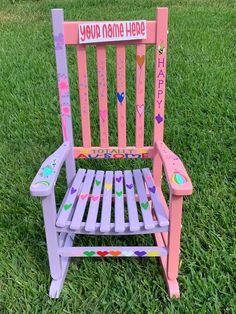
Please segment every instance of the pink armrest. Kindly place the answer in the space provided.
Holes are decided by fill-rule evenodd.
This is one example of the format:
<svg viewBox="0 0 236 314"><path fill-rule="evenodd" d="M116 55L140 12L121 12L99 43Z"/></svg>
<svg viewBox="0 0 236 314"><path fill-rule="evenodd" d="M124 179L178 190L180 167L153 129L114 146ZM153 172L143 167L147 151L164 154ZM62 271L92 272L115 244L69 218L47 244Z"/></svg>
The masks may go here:
<svg viewBox="0 0 236 314"><path fill-rule="evenodd" d="M72 149L69 143L64 143L51 155L44 161L34 179L30 187L30 192L32 196L41 196L41 197L50 195L51 194L53 190L58 176L60 172L62 166L70 150L71 149Z"/></svg>
<svg viewBox="0 0 236 314"><path fill-rule="evenodd" d="M162 160L164 167L168 184L172 194L177 195L191 195L193 190L193 187L191 181L183 164L179 157L172 152L163 142L157 142L156 145L157 150Z"/></svg>

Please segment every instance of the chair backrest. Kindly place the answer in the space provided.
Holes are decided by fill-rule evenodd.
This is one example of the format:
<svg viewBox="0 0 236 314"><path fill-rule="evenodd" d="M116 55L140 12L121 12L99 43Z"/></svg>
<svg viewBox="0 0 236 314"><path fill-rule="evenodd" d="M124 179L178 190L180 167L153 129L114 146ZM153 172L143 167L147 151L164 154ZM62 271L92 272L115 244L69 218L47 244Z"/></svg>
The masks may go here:
<svg viewBox="0 0 236 314"><path fill-rule="evenodd" d="M55 47L60 107L63 135L64 141L68 141L74 146L71 111L68 73L66 51L66 45L76 45L78 72L78 83L80 98L80 106L83 147L74 147L74 153L75 158L152 158L153 154L155 141L162 141L164 129L164 112L166 69L167 32L168 22L168 8L158 8L156 12L156 21L138 21L136 24L129 21L119 22L114 26L128 24L128 32L137 39L131 39L116 41L112 37L112 21L110 28L106 28L106 36L112 39L94 43L93 40L96 36L99 29L96 29L102 22L81 22L83 21L70 22L64 21L63 9L52 9L53 27L53 31ZM127 146L126 141L126 45L136 45L136 103L134 107L136 111L136 142L134 146ZM145 99L145 65L146 45L155 45L156 49L155 56L155 86L154 109L154 131L153 146L144 146L144 121ZM86 45L96 45L99 112L100 136L100 147L91 147L91 133L87 67L86 56ZM111 44L116 46L116 81L118 143L117 147L109 147L108 110L106 64L106 45ZM146 38L139 39L137 35L144 34L146 31ZM87 32L87 43L81 43L85 38L85 32ZM113 28L113 31L117 37L118 28Z"/></svg>

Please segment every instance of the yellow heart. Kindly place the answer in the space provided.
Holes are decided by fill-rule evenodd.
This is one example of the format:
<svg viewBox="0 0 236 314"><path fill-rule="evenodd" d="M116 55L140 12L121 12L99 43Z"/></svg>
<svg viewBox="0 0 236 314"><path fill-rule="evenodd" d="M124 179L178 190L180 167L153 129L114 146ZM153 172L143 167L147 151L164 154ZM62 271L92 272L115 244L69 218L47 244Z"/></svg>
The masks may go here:
<svg viewBox="0 0 236 314"><path fill-rule="evenodd" d="M147 255L150 256L156 256L160 254L160 252L156 251L151 251L147 252Z"/></svg>
<svg viewBox="0 0 236 314"><path fill-rule="evenodd" d="M108 190L110 190L112 186L112 184L105 184L105 188Z"/></svg>
<svg viewBox="0 0 236 314"><path fill-rule="evenodd" d="M149 152L145 149L138 149L138 153L146 153Z"/></svg>
<svg viewBox="0 0 236 314"><path fill-rule="evenodd" d="M81 149L81 153L83 154L87 154L91 151L87 149L83 149L82 151Z"/></svg>

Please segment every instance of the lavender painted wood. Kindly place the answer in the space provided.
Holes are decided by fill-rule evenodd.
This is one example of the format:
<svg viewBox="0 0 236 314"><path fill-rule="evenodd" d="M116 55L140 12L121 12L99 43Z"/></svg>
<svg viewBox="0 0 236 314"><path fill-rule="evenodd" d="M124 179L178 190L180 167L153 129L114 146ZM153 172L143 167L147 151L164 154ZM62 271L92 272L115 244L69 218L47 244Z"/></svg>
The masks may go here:
<svg viewBox="0 0 236 314"><path fill-rule="evenodd" d="M82 221L86 206L90 191L92 184L94 178L95 172L94 170L88 170L84 181L83 187L79 196L79 199L76 206L75 210L70 227L73 230L79 229Z"/></svg>
<svg viewBox="0 0 236 314"><path fill-rule="evenodd" d="M72 215L74 208L75 202L77 197L85 175L86 171L85 169L79 169L67 195L67 197L62 204L61 208L60 213L57 219L56 226L60 227L64 227L66 226L66 222Z"/></svg>
<svg viewBox="0 0 236 314"><path fill-rule="evenodd" d="M145 180L148 189L150 193L150 194L153 204L154 209L159 222L160 226L167 226L169 225L169 221L165 212L163 205L161 201L156 187L150 170L147 168L143 169L142 170Z"/></svg>
<svg viewBox="0 0 236 314"><path fill-rule="evenodd" d="M102 188L103 183L104 171L97 171L96 173L96 177L95 177L93 189L92 194L90 200L90 204L88 212L87 220L86 221L85 230L89 232L93 232L95 230L96 226L97 217L100 199L100 196Z"/></svg>
<svg viewBox="0 0 236 314"><path fill-rule="evenodd" d="M111 217L111 206L112 200L113 180L113 172L111 171L106 171L105 176L104 188L103 192L103 196L102 211L101 215L100 232L105 233L105 232L109 232L111 227L110 225Z"/></svg>
<svg viewBox="0 0 236 314"><path fill-rule="evenodd" d="M169 253L165 247L153 246L115 246L107 247L105 246L101 247L67 247L58 249L61 256L80 257L136 257L150 257L165 256Z"/></svg>
<svg viewBox="0 0 236 314"><path fill-rule="evenodd" d="M67 62L66 49L64 38L64 14L62 9L53 9L52 11L53 33L55 49L56 62L58 83L60 110L62 126L63 138L64 142L68 141L72 147L74 146L71 108L70 97L69 82ZM67 185L70 185L74 177L76 172L75 163L74 158L72 150L66 160L66 169Z"/></svg>
<svg viewBox="0 0 236 314"><path fill-rule="evenodd" d="M128 170L126 171L124 171L125 185L126 189L127 203L128 210L129 220L130 231L136 231L140 230L140 226L138 216L138 212L135 198L134 189L134 184L132 174L132 172Z"/></svg>
<svg viewBox="0 0 236 314"><path fill-rule="evenodd" d="M123 173L120 171L115 171L114 179L115 185L115 231L118 232L124 232L125 228L124 222L125 224L124 213L124 204L123 185Z"/></svg>
<svg viewBox="0 0 236 314"><path fill-rule="evenodd" d="M140 206L143 218L144 224L146 229L150 229L154 228L154 222L152 216L151 210L149 206L149 203L147 198L146 191L144 186L142 174L140 170L134 170L133 173L135 181L136 187L138 193Z"/></svg>

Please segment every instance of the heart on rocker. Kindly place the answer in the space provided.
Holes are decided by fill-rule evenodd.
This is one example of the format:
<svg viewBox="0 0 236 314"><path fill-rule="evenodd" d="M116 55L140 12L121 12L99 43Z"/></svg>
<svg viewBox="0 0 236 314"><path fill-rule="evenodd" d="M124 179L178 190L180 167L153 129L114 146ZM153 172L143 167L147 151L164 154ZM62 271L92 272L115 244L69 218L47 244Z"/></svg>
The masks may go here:
<svg viewBox="0 0 236 314"><path fill-rule="evenodd" d="M126 186L128 189L132 189L133 188L133 184L126 184Z"/></svg>
<svg viewBox="0 0 236 314"><path fill-rule="evenodd" d="M161 253L157 251L150 251L146 253L148 254L146 255L153 257L153 256L157 256Z"/></svg>
<svg viewBox="0 0 236 314"><path fill-rule="evenodd" d="M139 66L141 68L144 62L144 55L139 56L141 55L137 55L136 59Z"/></svg>
<svg viewBox="0 0 236 314"><path fill-rule="evenodd" d="M109 254L109 252L107 251L97 251L97 255L104 257L105 256Z"/></svg>
<svg viewBox="0 0 236 314"><path fill-rule="evenodd" d="M118 251L110 251L110 255L114 256L118 256L121 255L122 252Z"/></svg>
<svg viewBox="0 0 236 314"><path fill-rule="evenodd" d="M150 192L152 192L154 194L156 190L156 188L157 187L153 186L148 188Z"/></svg>
<svg viewBox="0 0 236 314"><path fill-rule="evenodd" d="M141 257L147 254L146 253L145 251L136 251L133 253L137 256Z"/></svg>
<svg viewBox="0 0 236 314"><path fill-rule="evenodd" d="M71 189L71 194L74 194L77 190L77 188L76 190L73 186Z"/></svg>
<svg viewBox="0 0 236 314"><path fill-rule="evenodd" d="M96 252L94 251L86 251L82 253L86 256L89 257L90 257L96 254Z"/></svg>
<svg viewBox="0 0 236 314"><path fill-rule="evenodd" d="M91 196L91 198L94 202L98 200L99 196Z"/></svg>
<svg viewBox="0 0 236 314"><path fill-rule="evenodd" d="M83 194L83 192L80 196L81 199L83 200L87 198L88 194Z"/></svg>
<svg viewBox="0 0 236 314"><path fill-rule="evenodd" d="M102 181L97 180L95 181L97 186L99 186L101 182Z"/></svg>
<svg viewBox="0 0 236 314"><path fill-rule="evenodd" d="M104 123L105 119L106 121L107 115L107 110L100 110L100 116Z"/></svg>
<svg viewBox="0 0 236 314"><path fill-rule="evenodd" d="M120 104L122 104L123 101L125 96L123 91L122 93L117 92L117 98Z"/></svg>
<svg viewBox="0 0 236 314"><path fill-rule="evenodd" d="M122 191L118 191L117 193L116 191L116 194L119 198L122 194Z"/></svg>
<svg viewBox="0 0 236 314"><path fill-rule="evenodd" d="M108 190L110 190L112 186L112 184L105 184L105 188Z"/></svg>
<svg viewBox="0 0 236 314"><path fill-rule="evenodd" d="M66 203L68 204L64 204L64 208L66 211L70 209L72 207L72 203Z"/></svg>
<svg viewBox="0 0 236 314"><path fill-rule="evenodd" d="M132 256L133 255L133 251L123 251L122 254L124 256Z"/></svg>
<svg viewBox="0 0 236 314"><path fill-rule="evenodd" d="M137 105L136 108L140 116L143 114L144 110L144 104L140 105Z"/></svg>
<svg viewBox="0 0 236 314"><path fill-rule="evenodd" d="M148 207L148 201L144 203L141 203L141 205L143 209L147 209Z"/></svg>
<svg viewBox="0 0 236 314"><path fill-rule="evenodd" d="M121 177L117 177L116 180L117 182L121 182L122 177L120 176Z"/></svg>

